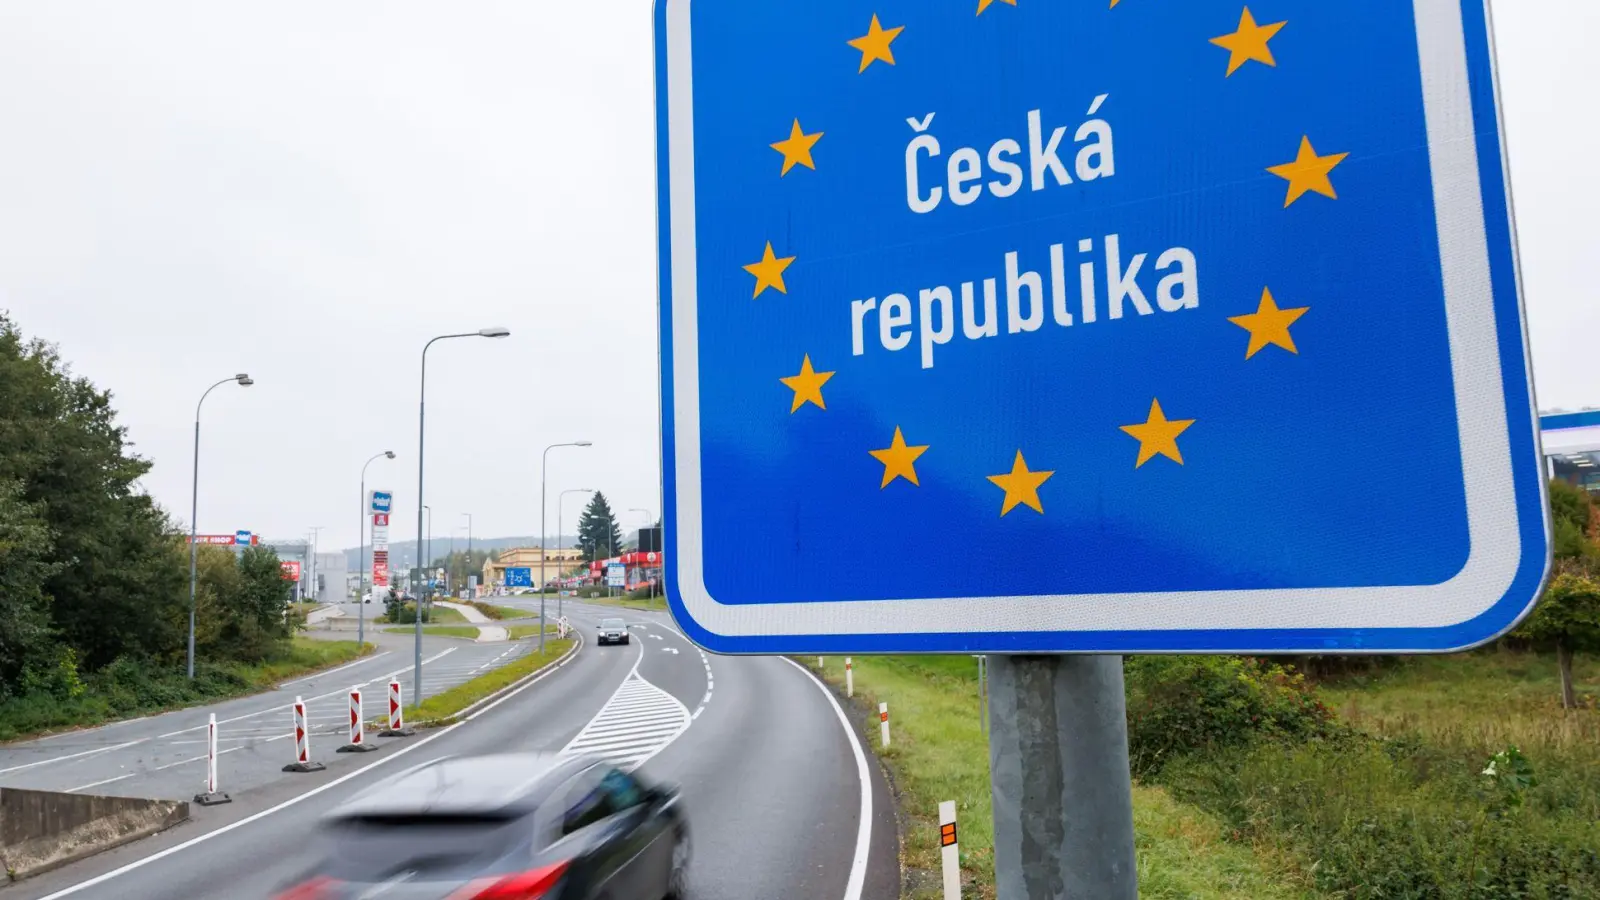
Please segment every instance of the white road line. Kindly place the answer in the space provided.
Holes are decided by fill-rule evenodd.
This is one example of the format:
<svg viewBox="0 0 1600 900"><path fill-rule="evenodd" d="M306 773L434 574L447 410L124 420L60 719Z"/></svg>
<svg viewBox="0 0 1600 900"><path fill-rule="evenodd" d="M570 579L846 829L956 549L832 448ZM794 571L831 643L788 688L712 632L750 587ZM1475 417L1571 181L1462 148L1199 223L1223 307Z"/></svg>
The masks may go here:
<svg viewBox="0 0 1600 900"><path fill-rule="evenodd" d="M374 769L392 762L450 733L516 696L563 668L573 657L580 644L576 646L558 663L455 723L386 754L372 763L333 780L312 788L281 803L166 849L133 861L121 867L50 894L39 900L57 900L98 885L286 809L365 774Z"/></svg>
<svg viewBox="0 0 1600 900"><path fill-rule="evenodd" d="M45 759L0 770L0 775L33 768L54 763L76 759L96 754L114 751L145 742L149 739L138 739L105 747L97 748L67 755Z"/></svg>
<svg viewBox="0 0 1600 900"><path fill-rule="evenodd" d="M786 657L779 657L805 675L820 691L834 710L851 746L856 764L860 791L859 824L854 856L843 900L860 900L863 891L870 846L873 804L869 769L859 736L831 691L806 668Z"/></svg>
<svg viewBox="0 0 1600 900"><path fill-rule="evenodd" d="M123 775L94 782L84 785L68 789L63 793L74 793L91 788L134 777L137 773L128 773Z"/></svg>
<svg viewBox="0 0 1600 900"><path fill-rule="evenodd" d="M560 752L563 757L594 753L621 765L636 767L668 745L688 728L692 719L686 707L673 696L639 676L638 669L644 658L644 649L641 643L637 659L625 678L601 709Z"/></svg>
<svg viewBox="0 0 1600 900"><path fill-rule="evenodd" d="M344 665L297 679L280 683L279 688L301 683L332 674L360 665L371 662L384 656L388 655L392 652L386 650L370 656L365 657Z"/></svg>

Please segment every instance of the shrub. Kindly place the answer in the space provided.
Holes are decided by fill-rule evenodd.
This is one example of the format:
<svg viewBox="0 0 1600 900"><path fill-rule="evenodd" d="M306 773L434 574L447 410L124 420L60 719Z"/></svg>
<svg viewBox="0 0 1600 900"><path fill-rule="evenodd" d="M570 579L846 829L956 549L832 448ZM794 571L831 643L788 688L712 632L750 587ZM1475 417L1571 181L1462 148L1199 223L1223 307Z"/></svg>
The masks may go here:
<svg viewBox="0 0 1600 900"><path fill-rule="evenodd" d="M1334 742L1294 743L1270 741L1170 761L1160 779L1176 797L1219 814L1244 842L1272 847L1297 859L1320 891L1343 898L1425 898L1441 900L1507 898L1572 898L1600 896L1600 858L1592 825L1583 815L1545 814L1539 797L1547 791L1531 778L1531 765L1510 748L1487 765L1481 757L1442 765L1438 755L1412 754L1405 746L1358 738Z"/></svg>
<svg viewBox="0 0 1600 900"><path fill-rule="evenodd" d="M1152 775L1171 759L1198 751L1245 745L1260 737L1323 738L1339 733L1331 710L1322 703L1300 673L1276 663L1245 657L1179 656L1130 657L1125 664L1130 761L1135 775Z"/></svg>

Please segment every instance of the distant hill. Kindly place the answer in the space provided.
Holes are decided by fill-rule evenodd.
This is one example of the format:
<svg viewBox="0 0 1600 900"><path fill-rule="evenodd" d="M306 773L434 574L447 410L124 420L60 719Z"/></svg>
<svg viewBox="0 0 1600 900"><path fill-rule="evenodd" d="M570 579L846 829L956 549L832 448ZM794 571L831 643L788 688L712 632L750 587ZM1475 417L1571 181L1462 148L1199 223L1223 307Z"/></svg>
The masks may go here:
<svg viewBox="0 0 1600 900"><path fill-rule="evenodd" d="M533 547L539 545L539 536L496 537L473 537L472 546L474 550L499 550L512 547ZM396 569L411 566L415 557L416 540L392 541L389 547L391 566ZM434 536L431 543L431 555L435 558L442 558L450 552L452 544L450 538ZM346 557L348 570L354 571L360 567L360 548L348 548L343 551ZM561 537L560 547L571 547L577 540L575 534ZM454 546L457 551L464 551L466 547L466 538L458 536L455 540ZM553 549L557 546L557 535L551 534L546 537L547 546Z"/></svg>

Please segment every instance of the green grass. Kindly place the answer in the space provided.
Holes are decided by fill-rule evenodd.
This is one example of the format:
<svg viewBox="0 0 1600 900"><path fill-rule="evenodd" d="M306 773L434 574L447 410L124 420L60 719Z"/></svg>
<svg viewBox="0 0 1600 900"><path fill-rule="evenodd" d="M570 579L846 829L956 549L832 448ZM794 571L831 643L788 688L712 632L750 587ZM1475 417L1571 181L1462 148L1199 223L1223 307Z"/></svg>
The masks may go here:
<svg viewBox="0 0 1600 900"><path fill-rule="evenodd" d="M510 639L517 640L529 637L537 637L541 629L541 625L519 625L507 627ZM553 636L555 632L553 625L548 632Z"/></svg>
<svg viewBox="0 0 1600 900"><path fill-rule="evenodd" d="M648 599L631 599L624 597L597 597L588 599L578 598L567 598L575 599L579 602L605 606L609 606L645 610L667 610L666 599L662 596L658 596L652 600Z"/></svg>
<svg viewBox="0 0 1600 900"><path fill-rule="evenodd" d="M1349 723L1372 733L1387 736L1415 734L1437 743L1458 746L1489 755L1513 743L1532 756L1587 756L1600 767L1600 713L1596 710L1600 689L1600 658L1578 655L1574 665L1575 690L1584 709L1564 711L1560 708L1559 678L1554 655L1490 648L1469 653L1402 660L1371 673L1332 679L1320 685L1325 701Z"/></svg>
<svg viewBox="0 0 1600 900"><path fill-rule="evenodd" d="M482 601L467 601L466 605L472 606L492 620L515 619L528 618L537 615L526 610L511 607L495 605Z"/></svg>
<svg viewBox="0 0 1600 900"><path fill-rule="evenodd" d="M535 651L510 663L427 699L413 710L407 711L407 719L421 726L448 724L459 712L495 692L529 675L565 654L574 643L571 639L547 641L545 651L542 655Z"/></svg>
<svg viewBox="0 0 1600 900"><path fill-rule="evenodd" d="M83 691L72 697L29 695L0 702L0 741L23 739L58 730L99 725L126 718L157 713L269 690L279 682L351 661L374 650L370 643L363 648L353 641L325 641L295 636L275 658L252 664L199 660L194 681L187 678L182 660L166 665L127 660L83 677Z"/></svg>
<svg viewBox="0 0 1600 900"><path fill-rule="evenodd" d="M859 657L855 661L856 696L862 703L851 710L865 741L884 758L893 773L905 827L903 852L910 900L940 897L937 807L942 800L957 801L965 897L994 898L992 832L987 746L978 717L976 663L970 656ZM1286 869L1247 846L1224 842L1221 821L1152 787L1135 790L1135 819L1142 897L1181 900L1242 897L1273 899L1302 897ZM881 750L876 710L879 700L889 702L895 740L888 751ZM827 656L824 677L838 686L844 684L843 657ZM799 658L815 670L817 657Z"/></svg>
<svg viewBox="0 0 1600 900"><path fill-rule="evenodd" d="M424 625L422 630L425 635L473 640L479 636L479 630L477 626L460 626ZM414 626L397 626L384 629L387 633L395 633L410 634L414 633Z"/></svg>

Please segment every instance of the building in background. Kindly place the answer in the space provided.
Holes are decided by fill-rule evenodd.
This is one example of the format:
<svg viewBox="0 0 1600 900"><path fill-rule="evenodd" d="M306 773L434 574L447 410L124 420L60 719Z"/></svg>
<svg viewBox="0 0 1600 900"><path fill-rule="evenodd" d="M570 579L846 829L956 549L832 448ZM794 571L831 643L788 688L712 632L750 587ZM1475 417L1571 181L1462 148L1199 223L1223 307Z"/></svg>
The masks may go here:
<svg viewBox="0 0 1600 900"><path fill-rule="evenodd" d="M1600 493L1600 410L1586 409L1578 411L1555 410L1540 415L1541 441L1549 478L1559 478L1588 491Z"/></svg>
<svg viewBox="0 0 1600 900"><path fill-rule="evenodd" d="M497 558L487 559L483 567L479 584L483 587L498 587L504 584L506 568L529 568L533 570L533 578L537 580L543 558L546 579L554 580L564 573L584 564L581 549L572 547L549 548L547 553L541 553L541 548L534 546L507 548L499 551Z"/></svg>

